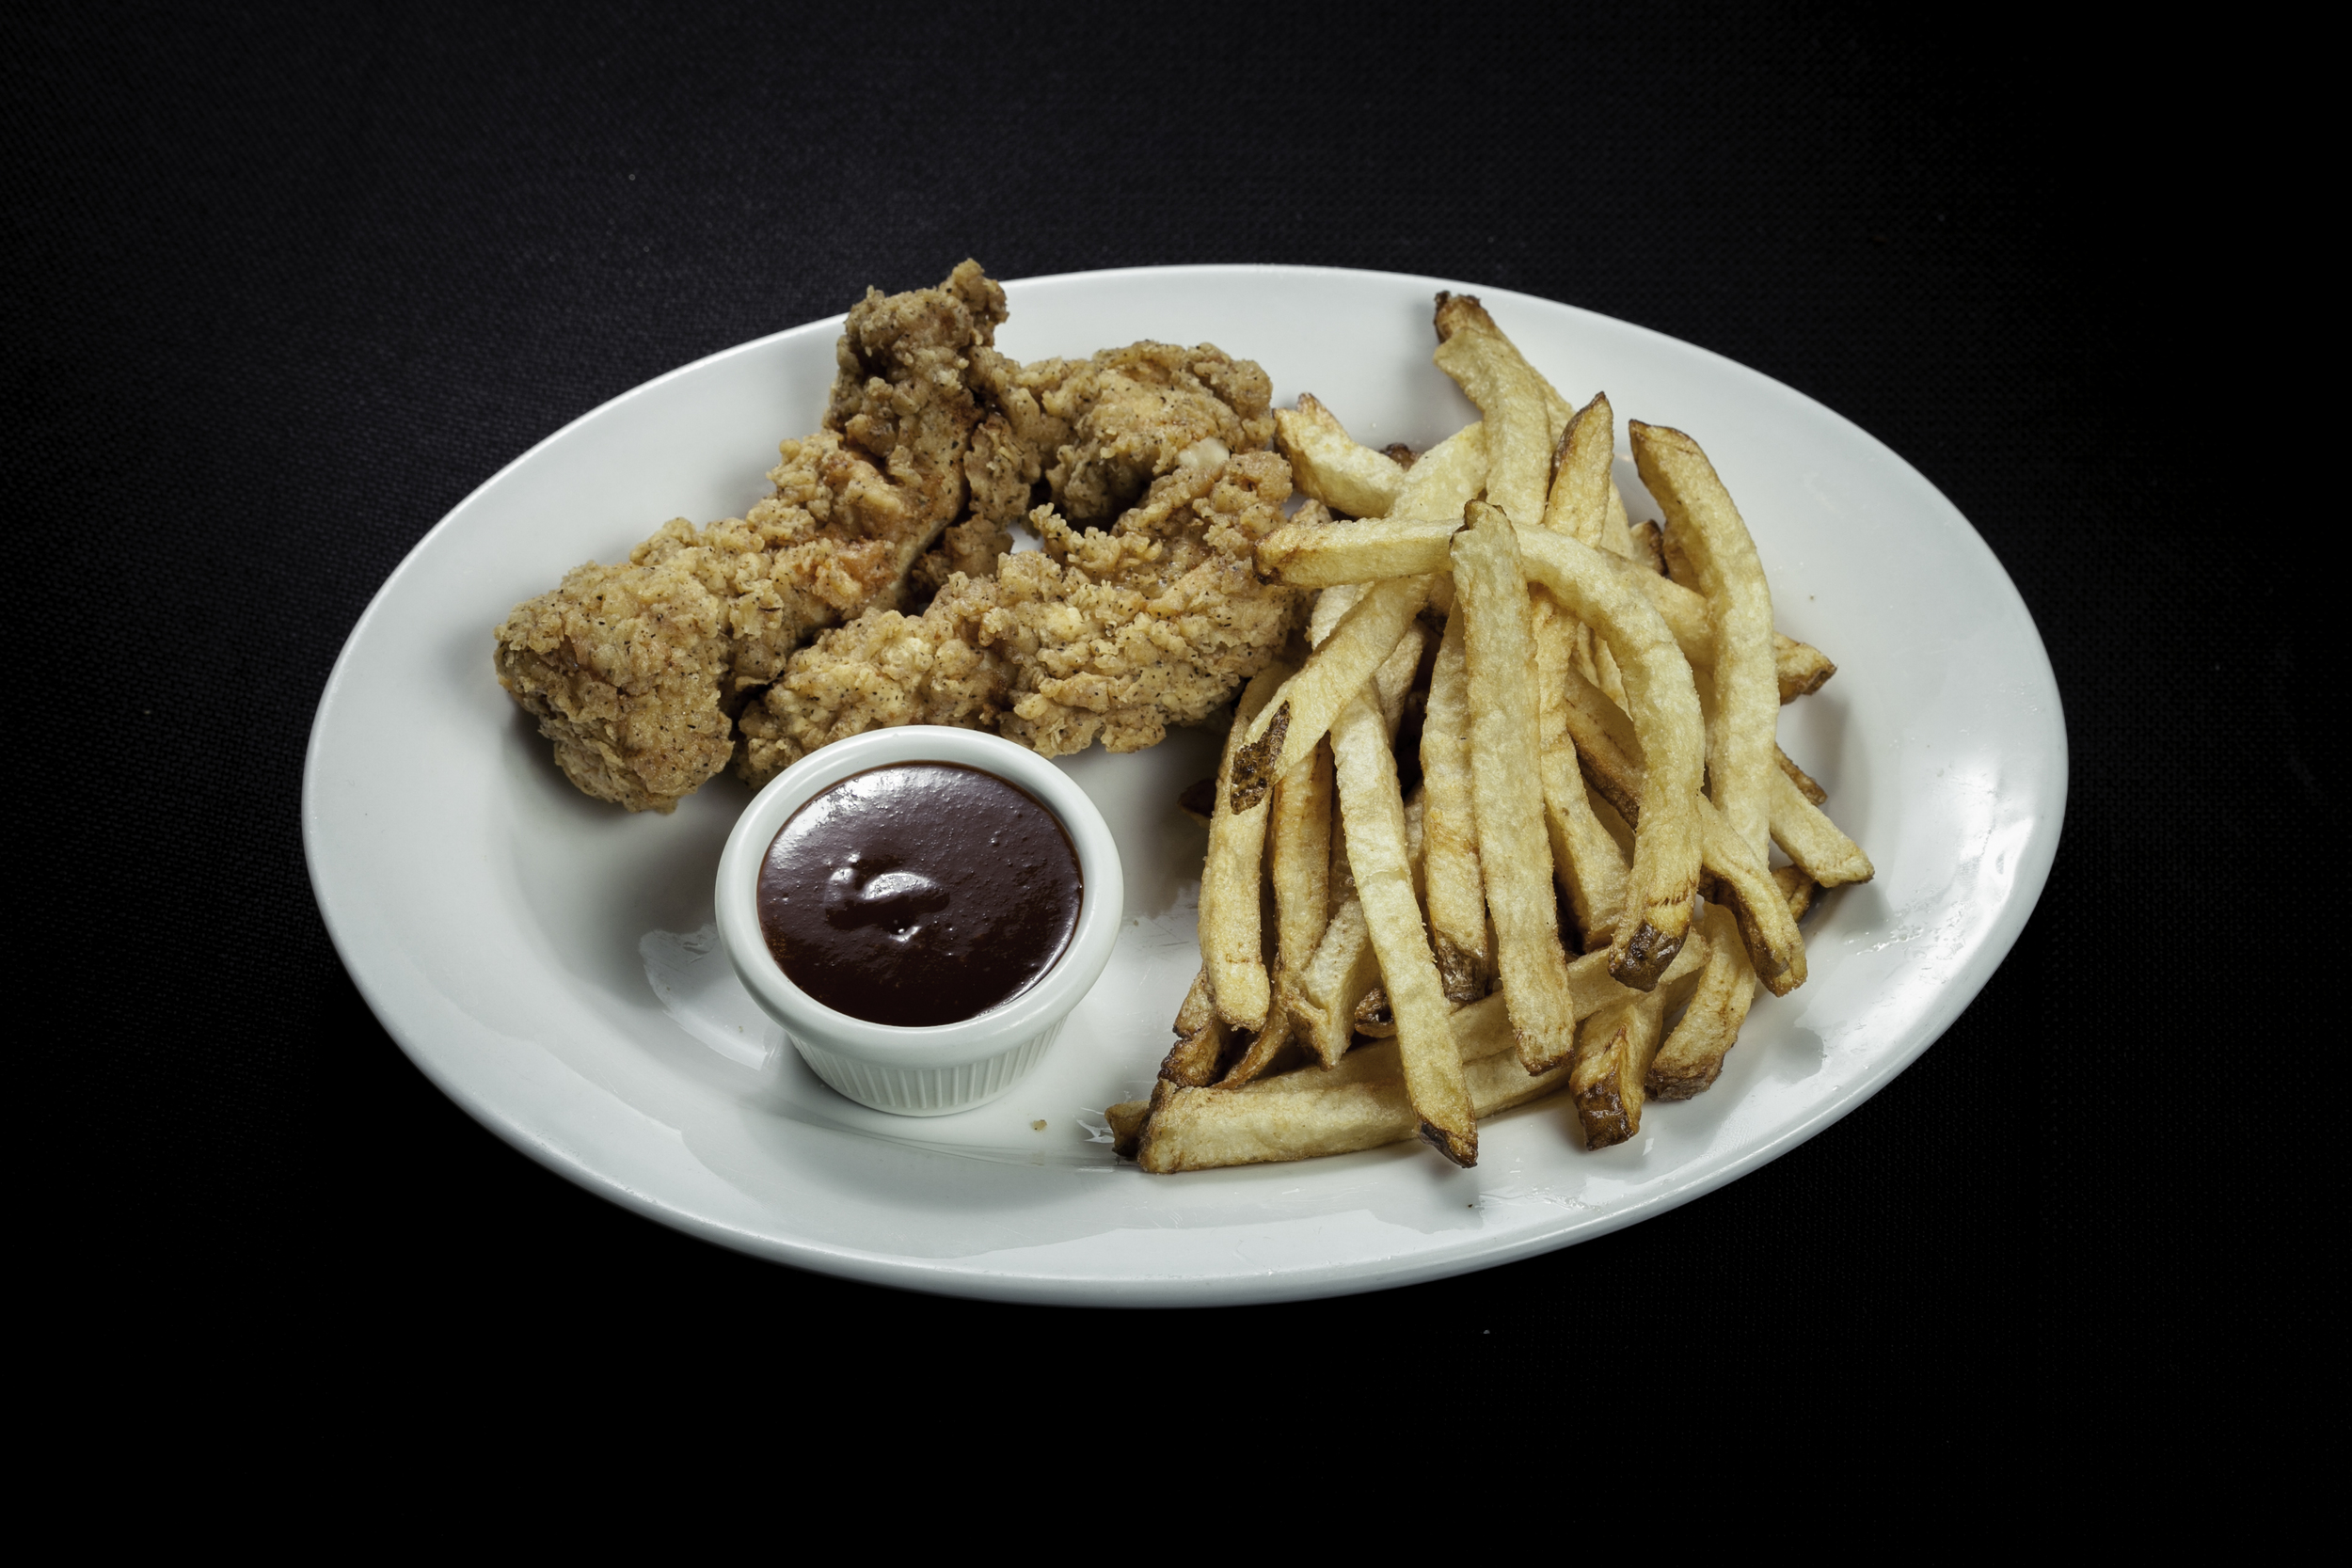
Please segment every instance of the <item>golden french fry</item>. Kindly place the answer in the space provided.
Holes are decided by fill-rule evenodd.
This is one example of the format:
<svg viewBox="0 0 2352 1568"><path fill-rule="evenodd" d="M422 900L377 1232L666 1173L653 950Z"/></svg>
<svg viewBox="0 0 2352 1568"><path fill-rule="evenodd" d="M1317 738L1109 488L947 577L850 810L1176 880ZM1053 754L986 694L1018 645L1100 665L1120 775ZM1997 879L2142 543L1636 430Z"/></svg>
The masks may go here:
<svg viewBox="0 0 2352 1568"><path fill-rule="evenodd" d="M1406 518L1458 518L1468 501L1477 496L1486 483L1488 467L1486 435L1482 421L1474 421L1422 453L1406 471L1404 482L1391 507L1391 516Z"/></svg>
<svg viewBox="0 0 2352 1568"><path fill-rule="evenodd" d="M1454 575L1466 651L1471 769L1481 872L1496 936L1495 962L1524 1061L1531 1073L1549 1069L1573 1050L1575 1020L1560 938L1539 773L1528 764L1539 748L1529 598L1515 530L1501 509L1473 501L1468 510L1469 525L1454 541Z"/></svg>
<svg viewBox="0 0 2352 1568"><path fill-rule="evenodd" d="M1446 520L1410 521L1377 519L1338 528L1288 524L1259 544L1259 565L1286 584L1325 588L1314 619L1327 632L1361 595L1353 586L1406 575L1443 571L1455 525ZM1639 587L1661 615L1688 661L1696 669L1712 669L1715 644L1704 597L1622 556L1609 556L1629 582ZM1818 690L1836 667L1817 648L1773 633L1775 685L1783 704Z"/></svg>
<svg viewBox="0 0 2352 1568"><path fill-rule="evenodd" d="M1827 792L1782 750L1775 746L1776 760L1781 769L1796 786L1808 802L1817 807L1826 804Z"/></svg>
<svg viewBox="0 0 2352 1568"><path fill-rule="evenodd" d="M1356 1009L1365 994L1378 985L1379 968L1359 898L1351 894L1337 905L1316 951L1299 974L1289 1006L1306 1042L1327 1068L1336 1066L1347 1052L1354 1032Z"/></svg>
<svg viewBox="0 0 2352 1568"><path fill-rule="evenodd" d="M1409 1098L1430 1142L1459 1165L1473 1164L1476 1157L1476 1126L1463 1085L1461 1064L1445 1020L1448 1010L1414 895L1404 807L1387 730L1368 693L1359 689L1341 714L1331 732L1338 789L1347 831L1351 869L1394 1017Z"/></svg>
<svg viewBox="0 0 2352 1568"><path fill-rule="evenodd" d="M1401 1052L1393 1037L1354 1047L1334 1068L1312 1065L1263 1077L1241 1087L1241 1092L1255 1094L1303 1091L1352 1083L1404 1080ZM1516 1066L1516 1047L1503 997L1498 992L1450 1014L1447 1023L1465 1067L1490 1056L1510 1053ZM1612 1000L1635 994L1615 987L1602 975Z"/></svg>
<svg viewBox="0 0 2352 1568"><path fill-rule="evenodd" d="M1413 1136L1420 1121L1403 1086L1404 1066L1398 1042L1388 1040L1352 1050L1332 1068L1310 1067L1232 1086L1184 1090L1161 1084L1152 1102L1127 1102L1108 1112L1122 1157L1136 1158L1147 1126L1157 1126L1156 1148L1145 1168L1168 1171L1309 1157L1371 1148ZM1447 1020L1474 1116L1486 1117L1563 1087L1572 1069L1565 1065L1541 1075L1528 1075L1519 1060L1504 997L1498 992L1452 1014ZM1603 954L1594 954L1569 966L1581 1011L1599 1011L1646 998L1610 980ZM1654 996L1672 1007L1682 969L1704 974L1715 955L1705 934L1695 933ZM1724 946L1738 954L1739 938L1728 927ZM1155 1105L1168 1116L1144 1123L1142 1115ZM1266 1107L1262 1101L1295 1098L1296 1103ZM1327 1098L1343 1089L1355 1098Z"/></svg>
<svg viewBox="0 0 2352 1568"><path fill-rule="evenodd" d="M1295 485L1304 494L1353 517L1388 516L1406 478L1406 468L1387 454L1356 443L1330 411L1311 394L1300 394L1295 409L1276 409L1276 444L1292 467Z"/></svg>
<svg viewBox="0 0 2352 1568"><path fill-rule="evenodd" d="M1775 778L1771 800L1771 836L1796 865L1822 886L1836 886L1870 880L1875 871L1867 854L1807 798L1801 785L1785 773Z"/></svg>
<svg viewBox="0 0 2352 1568"><path fill-rule="evenodd" d="M1787 995L1804 982L1807 968L1803 941L1782 894L1765 864L1729 827L1712 802L1702 797L1698 801L1702 828L1704 870L1714 879L1718 894L1728 893L1756 974L1776 995Z"/></svg>
<svg viewBox="0 0 2352 1568"><path fill-rule="evenodd" d="M1338 527L1302 527L1288 524L1267 535L1257 546L1258 566L1290 585L1331 589L1338 585L1364 582L1446 570L1450 564L1449 541L1459 525L1459 516L1428 520L1375 518Z"/></svg>
<svg viewBox="0 0 2352 1568"><path fill-rule="evenodd" d="M1377 1038L1392 1038L1398 1031L1383 988L1375 986L1358 1004L1352 1020L1353 1031L1358 1036Z"/></svg>
<svg viewBox="0 0 2352 1568"><path fill-rule="evenodd" d="M1704 596L1642 566L1640 562L1618 557L1629 581L1639 584L1663 620L1693 669L1711 670L1715 662L1714 636ZM1819 689L1836 672L1836 665L1820 650L1774 631L1772 643L1775 689L1783 705ZM1301 529L1302 538L1315 531Z"/></svg>
<svg viewBox="0 0 2352 1568"><path fill-rule="evenodd" d="M1694 666L1712 664L1712 631L1706 625L1703 595L1693 605L1686 595L1695 595L1698 583L1696 569L1656 522L1642 525L1657 536L1656 567L1677 592L1660 594L1661 611L1667 614ZM1836 673L1836 666L1819 649L1775 631L1772 638L1775 681L1783 705L1818 690ZM1689 621L1697 623L1686 637L1685 626ZM1783 767L1792 766L1783 756Z"/></svg>
<svg viewBox="0 0 2352 1568"><path fill-rule="evenodd" d="M1361 596L1312 653L1304 667L1288 678L1248 723L1246 738L1235 748L1223 789L1234 812L1248 812L1262 803L1274 780L1295 768L1327 732L1338 712L1397 650L1429 594L1427 576L1381 581ZM1237 714L1234 734L1241 735L1245 726Z"/></svg>
<svg viewBox="0 0 2352 1568"><path fill-rule="evenodd" d="M1310 1158L1382 1147L1427 1131L1406 1086L1403 1053L1394 1041L1357 1051L1332 1072L1311 1069L1235 1088L1156 1090L1136 1157L1144 1170L1160 1173ZM1450 1022L1468 1105L1477 1117L1492 1116L1564 1086L1570 1069L1565 1065L1545 1074L1529 1075L1516 1054L1506 1012L1499 996L1453 1015Z"/></svg>
<svg viewBox="0 0 2352 1568"><path fill-rule="evenodd" d="M1696 567L1691 560L1682 541L1668 523L1660 522L1661 545L1664 574L1678 586L1690 592L1703 592L1703 585Z"/></svg>
<svg viewBox="0 0 2352 1568"><path fill-rule="evenodd" d="M1295 973L1304 967L1321 940L1328 916L1334 789L1328 746L1320 742L1300 766L1278 780L1269 809L1267 863L1277 911L1276 954L1282 972Z"/></svg>
<svg viewBox="0 0 2352 1568"><path fill-rule="evenodd" d="M1232 1038L1229 1027L1212 1011L1209 1020L1197 1030L1179 1038L1165 1056L1158 1076L1166 1082L1186 1086L1196 1086L1216 1083Z"/></svg>
<svg viewBox="0 0 2352 1568"><path fill-rule="evenodd" d="M1479 862L1468 739L1470 710L1461 610L1458 605L1447 620L1433 669L1420 748L1426 804L1423 820L1423 862L1429 930L1447 999L1458 1005L1483 997L1493 957L1486 947L1487 926Z"/></svg>
<svg viewBox="0 0 2352 1568"><path fill-rule="evenodd" d="M1571 417L1558 442L1554 469L1541 525L1553 531L1564 533L1597 549L1604 546L1612 479L1611 470L1614 441L1613 412L1605 394L1598 394L1583 408Z"/></svg>
<svg viewBox="0 0 2352 1568"><path fill-rule="evenodd" d="M1690 1006L1654 1060L1645 1084L1650 1096L1661 1100L1686 1100L1713 1085L1728 1051L1735 1044L1753 998L1756 976L1732 910L1711 904L1704 924L1717 942ZM1801 869L1789 866L1773 869L1771 878L1785 898L1792 920L1804 917L1820 889Z"/></svg>
<svg viewBox="0 0 2352 1568"><path fill-rule="evenodd" d="M1458 517L1463 505L1485 486L1486 465L1483 425L1475 421L1408 463L1398 460L1394 452L1375 453L1351 442L1343 460L1356 473L1345 488L1350 500L1337 500L1318 494L1321 478L1311 483L1301 474L1301 491L1363 518ZM1286 422L1296 419L1288 411L1277 411L1278 441L1285 440ZM1329 417L1317 404L1315 412L1327 420ZM1376 510L1359 511L1352 501ZM1375 462L1388 464L1386 471L1373 466ZM1301 398L1302 409L1312 399ZM1327 451L1327 429L1323 437Z"/></svg>
<svg viewBox="0 0 2352 1568"><path fill-rule="evenodd" d="M1697 442L1680 431L1632 421L1629 431L1641 477L1666 513L1670 541L1687 554L1698 575L1714 637L1712 721L1708 732L1708 770L1710 794L1728 825L1763 863L1769 856L1772 782L1779 773L1773 757L1779 700L1770 590L1753 539L1724 486Z"/></svg>
<svg viewBox="0 0 2352 1568"><path fill-rule="evenodd" d="M1438 316L1440 343L1435 360L1480 409L1486 430L1487 502L1502 510L1514 521L1534 525L1541 520L1551 464L1552 428L1543 383L1472 296L1439 295Z"/></svg>
<svg viewBox="0 0 2352 1568"><path fill-rule="evenodd" d="M1271 1000L1271 983L1263 962L1261 922L1263 845L1267 817L1263 790L1251 800L1236 806L1232 785L1244 731L1285 682L1289 668L1277 662L1259 673L1244 689L1226 745L1217 797L1215 803L1200 897L1200 942L1217 1014L1228 1023L1246 1030L1264 1029Z"/></svg>
<svg viewBox="0 0 2352 1568"><path fill-rule="evenodd" d="M1661 619L1613 558L1561 534L1522 530L1519 539L1528 572L1609 642L1623 673L1634 746L1633 769L1643 780L1630 802L1609 796L1635 831L1635 850L1622 917L1613 935L1613 970L1623 982L1646 990L1671 962L1688 929L1701 846L1694 808L1704 773L1704 723L1691 669ZM1576 710L1591 685L1572 670L1563 670L1555 683L1564 689L1567 724L1584 753Z"/></svg>
<svg viewBox="0 0 2352 1568"><path fill-rule="evenodd" d="M1218 1082L1220 1086L1245 1085L1263 1076L1270 1070L1293 1037L1293 1024L1286 1009L1276 1007L1270 1009L1266 1024Z"/></svg>
<svg viewBox="0 0 2352 1568"><path fill-rule="evenodd" d="M1375 672L1370 691L1392 740L1396 736L1419 673L1422 654L1426 642L1426 633L1418 622L1408 625L1395 648Z"/></svg>
<svg viewBox="0 0 2352 1568"><path fill-rule="evenodd" d="M1646 1076L1657 1051L1665 1015L1692 993L1714 956L1714 944L1696 930L1653 990L1629 994L1593 1014L1582 1025L1570 1080L1571 1096L1589 1148L1597 1148L1625 1141L1639 1130Z"/></svg>
<svg viewBox="0 0 2352 1568"><path fill-rule="evenodd" d="M1113 1153L1120 1158L1133 1160L1138 1151L1142 1133L1150 1109L1150 1101L1134 1101L1116 1103L1106 1108L1104 1114L1113 1135Z"/></svg>
<svg viewBox="0 0 2352 1568"><path fill-rule="evenodd" d="M1736 1042L1754 995L1755 976L1730 910L1712 904L1702 923L1712 942L1712 950L1689 1006L1650 1064L1645 1079L1647 1096L1663 1101L1687 1100L1713 1085L1727 1053Z"/></svg>
<svg viewBox="0 0 2352 1568"><path fill-rule="evenodd" d="M1659 521L1646 521L1629 530L1631 548L1628 558L1645 569L1662 575L1667 571L1662 550L1662 531Z"/></svg>
<svg viewBox="0 0 2352 1568"><path fill-rule="evenodd" d="M1821 890L1820 884L1796 865L1774 867L1772 875L1787 901L1792 917L1801 921L1809 911Z"/></svg>
<svg viewBox="0 0 2352 1568"><path fill-rule="evenodd" d="M1198 1085L1215 1082L1229 1041L1229 1033L1216 1013L1207 968L1203 966L1191 985L1173 1022L1177 1040L1164 1059L1159 1076L1179 1085Z"/></svg>
<svg viewBox="0 0 2352 1568"><path fill-rule="evenodd" d="M1773 638L1774 672L1779 701L1784 705L1818 690L1836 673L1836 667L1820 650L1775 632Z"/></svg>
<svg viewBox="0 0 2352 1568"><path fill-rule="evenodd" d="M1592 683L1571 669L1562 680L1562 713L1589 784L1638 833L1645 775L1641 749L1629 718Z"/></svg>
<svg viewBox="0 0 2352 1568"><path fill-rule="evenodd" d="M1174 1032L1180 1037L1194 1035L1206 1026L1215 1014L1214 999L1210 990L1208 972L1204 966L1198 974L1181 1005L1173 1025Z"/></svg>
<svg viewBox="0 0 2352 1568"><path fill-rule="evenodd" d="M1661 1032L1666 1003L1662 988L1603 1010L1586 1022L1569 1080L1573 1102L1589 1148L1600 1148L1626 1141L1638 1131L1645 1078Z"/></svg>
<svg viewBox="0 0 2352 1568"><path fill-rule="evenodd" d="M1334 813L1330 881L1334 913L1316 950L1285 998L1301 1037L1327 1069L1338 1063L1359 1027L1366 998L1379 990L1379 968L1346 853L1344 822ZM1416 897L1421 895L1424 805L1419 790L1405 812L1407 855L1413 865ZM1383 1033L1393 1033L1392 1019L1382 1025ZM1385 993L1378 1004L1385 1009Z"/></svg>
<svg viewBox="0 0 2352 1568"><path fill-rule="evenodd" d="M1538 759L1548 831L1556 876L1567 895L1582 948L1589 950L1609 941L1626 904L1628 866L1622 850L1595 815L1579 768L1575 745L1566 724L1566 679L1575 633L1582 629L1548 590L1538 586L1534 592L1532 630L1536 651L1540 750Z"/></svg>

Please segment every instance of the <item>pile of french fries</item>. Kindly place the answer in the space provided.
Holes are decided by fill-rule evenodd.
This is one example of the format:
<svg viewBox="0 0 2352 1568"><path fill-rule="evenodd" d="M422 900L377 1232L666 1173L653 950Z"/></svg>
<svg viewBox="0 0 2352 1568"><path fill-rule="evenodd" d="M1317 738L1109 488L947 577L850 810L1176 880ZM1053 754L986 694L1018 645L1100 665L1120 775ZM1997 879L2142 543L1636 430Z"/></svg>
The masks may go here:
<svg viewBox="0 0 2352 1568"><path fill-rule="evenodd" d="M1612 472L1615 418L1605 394L1575 408L1535 370L1473 296L1438 295L1437 359L1483 417L1424 453L1364 448L1311 396L1278 415L1279 437L1308 503L1259 550L1261 573L1318 593L1301 657L1267 668L1241 694L1216 783L1200 903L1200 966L1151 1098L1108 1109L1117 1148L1154 1173L1300 1159L1421 1137L1460 1166L1476 1163L1478 1118L1564 1090L1592 1148L1631 1138L1648 1100L1685 1100L1714 1084L1759 985L1786 996L1807 974L1800 920L1821 890L1871 878L1868 857L1820 811L1825 794L1776 744L1778 707L1819 689L1836 668L1819 650L1774 633L1769 586L1748 529L1700 445L1681 431L1629 422L1631 455L1663 518L1632 528ZM1400 729L1421 779L1407 798L1399 768Z"/></svg>

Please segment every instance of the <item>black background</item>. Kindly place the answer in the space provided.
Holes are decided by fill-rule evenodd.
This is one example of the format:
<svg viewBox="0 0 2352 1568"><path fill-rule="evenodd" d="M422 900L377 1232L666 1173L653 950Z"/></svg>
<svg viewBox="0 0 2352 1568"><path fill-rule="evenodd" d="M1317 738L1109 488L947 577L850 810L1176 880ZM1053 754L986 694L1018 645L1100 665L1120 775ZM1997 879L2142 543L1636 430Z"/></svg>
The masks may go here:
<svg viewBox="0 0 2352 1568"><path fill-rule="evenodd" d="M1235 1368L1263 1349L1327 1368L1398 1368L1428 1400L1506 1395L1581 1413L1630 1408L1647 1382L1704 1370L1716 1402L1949 1435L1963 1417L2108 1408L2101 1390L2162 1398L2233 1366L2219 1307L2293 1330L2317 1321L2292 1259L2193 1216L2276 1196L2315 1118L2311 1079L2257 1063L2258 969L2222 978L2200 955L2300 910L2280 869L2342 786L2313 691L2333 680L2279 562L2202 338L2212 239L2179 222L2161 71L2143 62L2085 107L2085 75L1965 35L1901 30L1879 11L1650 5L1523 17L1458 7L1259 11L369 7L11 13L6 60L9 578L26 600L13 825L25 997L66 1006L22 1034L19 1114L66 1175L20 1201L73 1301L175 1303L267 1366L286 1354L273 1334L325 1300L400 1314L399 1345L436 1345L433 1323L540 1324L621 1357L693 1344L699 1324L824 1325L845 1366L923 1337L992 1343L1087 1410L1170 1354ZM970 253L1002 277L1139 263L1264 261L1424 271L1532 292L1641 323L1753 365L1850 416L1927 473L1991 541L2040 623L2067 705L2073 795L2054 878L2010 960L1940 1045L1850 1118L1758 1174L1632 1231L1462 1279L1333 1303L1172 1316L1018 1309L887 1292L776 1268L679 1237L587 1196L496 1142L421 1079L357 999L309 896L295 811L308 721L340 643L384 577L446 509L540 436L646 378L716 349L842 309L866 285L919 286Z"/></svg>

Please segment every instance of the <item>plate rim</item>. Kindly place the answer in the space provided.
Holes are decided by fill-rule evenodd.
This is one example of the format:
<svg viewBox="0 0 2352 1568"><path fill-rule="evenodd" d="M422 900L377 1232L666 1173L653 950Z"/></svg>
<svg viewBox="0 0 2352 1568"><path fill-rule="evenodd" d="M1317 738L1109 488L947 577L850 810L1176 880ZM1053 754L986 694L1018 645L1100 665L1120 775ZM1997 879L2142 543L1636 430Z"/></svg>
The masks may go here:
<svg viewBox="0 0 2352 1568"><path fill-rule="evenodd" d="M338 960L386 1034L435 1088L518 1152L587 1191L644 1218L757 1259L871 1284L977 1299L1038 1304L1148 1307L1280 1303L1396 1288L1483 1270L1578 1244L1661 1214L1740 1179L1808 1141L1867 1101L1937 1043L2004 964L2040 903L2063 836L2071 788L2071 754L2061 694L2038 622L1998 556L1966 515L1900 451L1811 395L1722 353L1636 322L1519 290L1394 270L1263 262L1209 262L1085 269L1000 280L1007 291L1062 283L1183 277L1347 277L1523 300L1597 320L1755 378L1878 449L1940 501L1981 557L2028 630L2052 716L2051 810L2034 823L2006 898L1971 958L1981 977L1940 987L1909 1048L1873 1056L1838 1094L1715 1168L1567 1228L1530 1229L1434 1254L1353 1259L1293 1273L1202 1276L1155 1273L1096 1278L959 1266L965 1259L908 1257L809 1239L787 1241L750 1232L678 1207L618 1180L441 1069L393 1025L373 977L353 958L351 942L322 882L320 762L328 714L348 678L357 648L402 581L438 537L506 476L587 422L681 378L788 338L838 328L848 312L818 317L716 350L627 388L549 431L473 486L410 546L351 625L320 692L306 740L300 806L306 875Z"/></svg>

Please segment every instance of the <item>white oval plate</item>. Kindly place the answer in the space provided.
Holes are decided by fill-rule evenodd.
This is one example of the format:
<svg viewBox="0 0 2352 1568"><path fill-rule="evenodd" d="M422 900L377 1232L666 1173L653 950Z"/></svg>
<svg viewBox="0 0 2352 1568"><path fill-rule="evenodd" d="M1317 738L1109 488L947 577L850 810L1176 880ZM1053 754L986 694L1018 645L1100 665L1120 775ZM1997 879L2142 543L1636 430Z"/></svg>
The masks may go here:
<svg viewBox="0 0 2352 1568"><path fill-rule="evenodd" d="M1457 1172L1417 1145L1301 1164L1152 1178L1111 1158L1102 1108L1147 1090L1195 964L1195 906L1204 834L1175 805L1182 787L1214 770L1216 736L1184 731L1148 752L1062 759L1110 820L1128 873L1127 921L1110 966L1045 1062L1006 1101L926 1123L865 1111L819 1085L739 989L711 934L713 866L745 789L721 780L667 816L629 816L576 793L491 675L490 628L582 559L615 560L669 516L736 516L760 494L778 439L815 428L830 384L839 316L738 347L658 378L572 422L488 480L419 543L361 616L329 679L310 736L302 809L313 890L341 956L378 1018L426 1075L487 1127L550 1168L651 1218L764 1257L868 1281L994 1298L1137 1306L1282 1300L1446 1276L1564 1245L1660 1212L1759 1166L1851 1110L1927 1048L1977 994L2020 932L2049 873L2068 776L2058 696L2037 630L1999 563L1959 512L1908 464L1844 419L1757 372L1661 335L1550 301L1434 278L1288 267L1213 266L1075 275L1011 283L1004 350L1026 359L1148 339L1214 343L1263 364L1282 403L1313 390L1364 440L1428 445L1475 415L1430 359L1432 293L1469 287L1572 399L1605 388L1620 416L1679 426L1703 441L1759 541L1781 629L1825 648L1840 670L1822 692L1783 710L1783 745L1831 790L1830 812L1873 856L1878 880L1836 894L1809 922L1810 983L1786 1001L1761 996L1717 1086L1690 1103L1651 1105L1636 1140L1590 1154L1559 1101L1514 1111L1482 1127L1480 1166ZM1647 499L1619 464L1637 517Z"/></svg>

